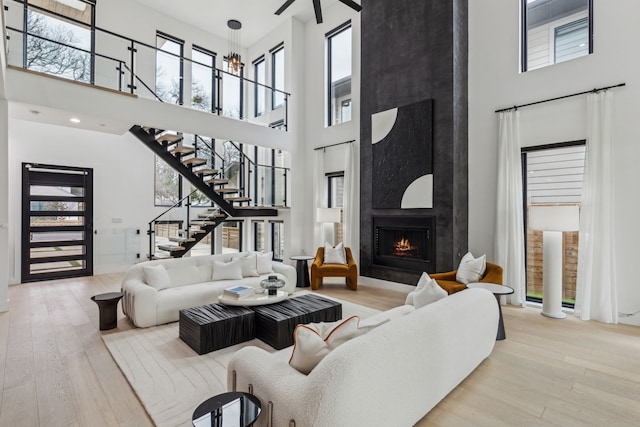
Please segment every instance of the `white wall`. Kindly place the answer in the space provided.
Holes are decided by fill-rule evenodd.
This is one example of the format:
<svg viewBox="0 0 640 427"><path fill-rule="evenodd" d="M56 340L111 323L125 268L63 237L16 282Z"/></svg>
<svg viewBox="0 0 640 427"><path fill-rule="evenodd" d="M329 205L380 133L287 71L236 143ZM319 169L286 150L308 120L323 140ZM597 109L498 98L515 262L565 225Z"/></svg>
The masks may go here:
<svg viewBox="0 0 640 427"><path fill-rule="evenodd" d="M305 34L305 60L306 78L304 94L305 98L305 135L303 147L306 167L303 180L306 189L304 198L303 253L314 255L316 250L314 242L315 214L313 210L314 200L313 182L314 156L314 148L352 140L359 144L360 132L360 14L338 3L330 7L323 9L323 24L317 24L314 18L306 23ZM326 65L326 43L325 34L342 24L351 18L352 34L352 120L348 122L325 128L327 82ZM326 149L325 158L325 172L344 171L344 146ZM359 209L359 190L352 196L356 201L356 205ZM359 259L359 248L353 248L355 260ZM356 217L360 216L358 211Z"/></svg>
<svg viewBox="0 0 640 427"><path fill-rule="evenodd" d="M8 266L9 258L9 232L10 228L9 213L9 203L7 203L9 190L9 170L5 167L0 167L0 312L8 310L8 295L7 288L9 281L9 270ZM8 165L9 144L8 133L8 104L6 100L0 99L0 165Z"/></svg>
<svg viewBox="0 0 640 427"><path fill-rule="evenodd" d="M469 2L469 249L475 253L487 253L489 259L493 258L496 205L497 116L493 110L505 107L564 95L623 82L627 84L625 88L615 89L615 198L618 301L620 313L632 313L640 310L640 288L637 284L634 266L640 234L635 217L640 209L640 199L635 188L640 180L640 169L636 166L640 155L640 145L637 140L637 113L640 109L640 57L629 53L635 50L634 40L640 39L640 29L633 20L640 15L640 2L633 0L619 0L613 5L608 2L594 2L594 54L525 73L519 73L519 3L509 0L494 0L490 2ZM586 135L586 96L521 109L521 134L524 146L528 146L584 139ZM640 315L619 320L640 325Z"/></svg>

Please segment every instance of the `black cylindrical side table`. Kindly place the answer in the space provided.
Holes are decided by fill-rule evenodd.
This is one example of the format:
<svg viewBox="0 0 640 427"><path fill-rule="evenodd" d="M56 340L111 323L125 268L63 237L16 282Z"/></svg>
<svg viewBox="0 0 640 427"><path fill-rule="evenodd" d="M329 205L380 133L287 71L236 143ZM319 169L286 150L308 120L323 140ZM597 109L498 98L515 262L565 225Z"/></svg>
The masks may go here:
<svg viewBox="0 0 640 427"><path fill-rule="evenodd" d="M296 267L297 273L297 282L296 287L309 287L310 285L309 271L307 261L312 260L316 257L312 256L301 255L297 256L291 256L290 259L296 261L297 261Z"/></svg>
<svg viewBox="0 0 640 427"><path fill-rule="evenodd" d="M92 296L91 299L99 306L99 330L109 330L117 327L117 308L118 302L123 296L123 292L111 292Z"/></svg>

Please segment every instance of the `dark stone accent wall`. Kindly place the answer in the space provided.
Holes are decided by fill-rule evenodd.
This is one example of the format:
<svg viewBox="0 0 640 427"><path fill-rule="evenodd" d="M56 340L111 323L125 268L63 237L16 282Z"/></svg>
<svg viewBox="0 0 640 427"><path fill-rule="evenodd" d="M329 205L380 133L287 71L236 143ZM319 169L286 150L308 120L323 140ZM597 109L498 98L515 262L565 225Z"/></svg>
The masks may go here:
<svg viewBox="0 0 640 427"><path fill-rule="evenodd" d="M432 272L446 271L454 268L467 247L468 217L467 138L467 18L468 0L363 0L361 16L362 35L361 98L361 223L360 236L361 244L360 267L361 275L410 284L416 284L419 273L372 266L372 215L436 216L436 265ZM421 101L433 98L433 141L434 209L373 209L372 176L371 114Z"/></svg>

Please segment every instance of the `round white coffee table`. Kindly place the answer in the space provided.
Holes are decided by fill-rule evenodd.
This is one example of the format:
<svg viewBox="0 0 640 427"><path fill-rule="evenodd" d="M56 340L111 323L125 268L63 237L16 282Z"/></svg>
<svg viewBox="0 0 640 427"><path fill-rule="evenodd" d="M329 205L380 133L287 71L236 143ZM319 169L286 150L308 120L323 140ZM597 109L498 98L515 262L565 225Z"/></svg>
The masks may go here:
<svg viewBox="0 0 640 427"><path fill-rule="evenodd" d="M496 340L504 340L506 337L505 329L504 328L503 317L501 309L500 298L501 295L506 295L514 293L514 290L508 286L490 283L479 282L475 283L471 283L467 284L467 288L480 288L488 290L494 294L496 298L499 310L499 322Z"/></svg>
<svg viewBox="0 0 640 427"><path fill-rule="evenodd" d="M218 302L226 305L235 306L255 306L271 304L285 300L288 296L288 292L278 290L276 295L269 295L265 289L264 293L256 293L240 299L227 298L223 295L218 296Z"/></svg>

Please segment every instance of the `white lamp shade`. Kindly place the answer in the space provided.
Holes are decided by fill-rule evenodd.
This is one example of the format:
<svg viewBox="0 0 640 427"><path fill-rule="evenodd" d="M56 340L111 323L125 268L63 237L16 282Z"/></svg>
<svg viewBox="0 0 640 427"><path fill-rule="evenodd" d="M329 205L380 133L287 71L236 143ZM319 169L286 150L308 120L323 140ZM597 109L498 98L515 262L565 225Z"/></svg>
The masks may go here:
<svg viewBox="0 0 640 427"><path fill-rule="evenodd" d="M529 229L545 231L579 231L579 205L529 205L529 210L528 223Z"/></svg>
<svg viewBox="0 0 640 427"><path fill-rule="evenodd" d="M341 209L339 208L317 208L316 221L320 223L340 223L340 219Z"/></svg>

